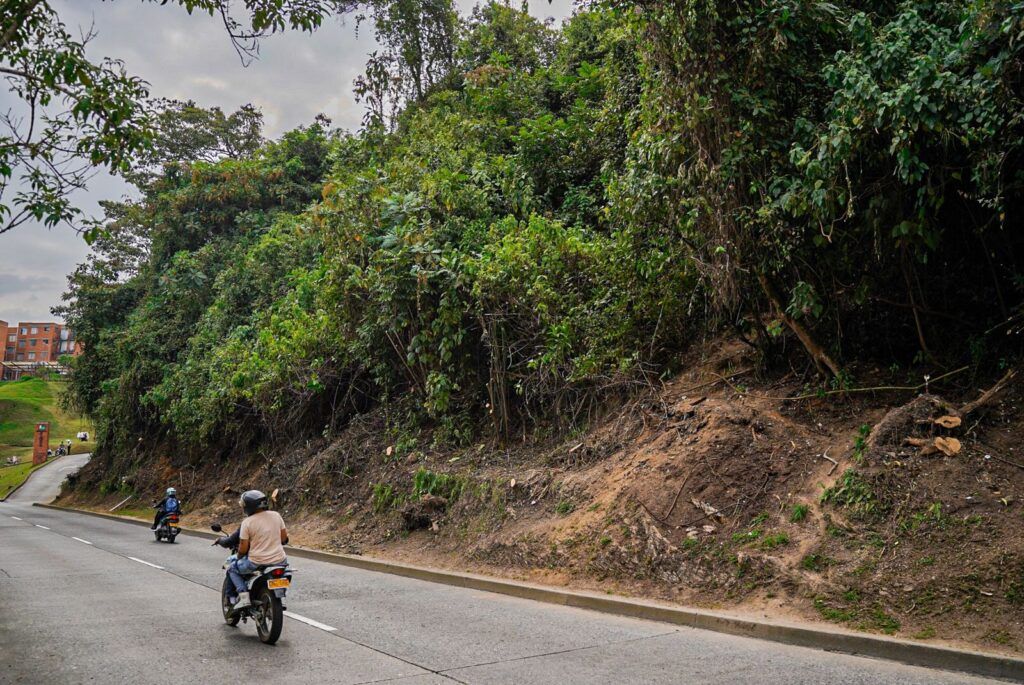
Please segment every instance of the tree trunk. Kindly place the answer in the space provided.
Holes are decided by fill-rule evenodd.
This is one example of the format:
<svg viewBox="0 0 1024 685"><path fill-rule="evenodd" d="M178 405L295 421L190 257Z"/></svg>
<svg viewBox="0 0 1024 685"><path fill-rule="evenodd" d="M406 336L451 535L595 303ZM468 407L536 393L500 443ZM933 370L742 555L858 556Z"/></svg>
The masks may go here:
<svg viewBox="0 0 1024 685"><path fill-rule="evenodd" d="M815 363L819 370L823 372L827 369L832 375L837 377L841 375L841 367L834 361L806 328L796 320L788 315L774 286L764 273L758 272L758 279L764 292L785 323L796 335Z"/></svg>

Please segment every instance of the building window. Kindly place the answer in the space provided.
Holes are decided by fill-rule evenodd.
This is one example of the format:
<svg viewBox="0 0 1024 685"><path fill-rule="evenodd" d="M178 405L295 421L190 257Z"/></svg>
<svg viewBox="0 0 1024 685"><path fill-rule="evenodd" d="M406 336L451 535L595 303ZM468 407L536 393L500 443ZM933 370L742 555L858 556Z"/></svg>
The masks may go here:
<svg viewBox="0 0 1024 685"><path fill-rule="evenodd" d="M10 347L6 348L6 356L11 357L13 357L15 353L15 348L13 347Z"/></svg>
<svg viewBox="0 0 1024 685"><path fill-rule="evenodd" d="M43 332L49 332L50 330L50 326L44 326L43 328Z"/></svg>
<svg viewBox="0 0 1024 685"><path fill-rule="evenodd" d="M8 342L15 343L17 338L16 334L10 334L12 335L8 335Z"/></svg>
<svg viewBox="0 0 1024 685"><path fill-rule="evenodd" d="M32 338L33 339L29 339L29 346L32 347L36 347L38 343L38 339Z"/></svg>
<svg viewBox="0 0 1024 685"><path fill-rule="evenodd" d="M31 334L38 334L38 327L34 326L32 327L31 328Z"/></svg>
<svg viewBox="0 0 1024 685"><path fill-rule="evenodd" d="M42 339L42 344L44 345L48 345L49 343L49 339L45 338Z"/></svg>
<svg viewBox="0 0 1024 685"><path fill-rule="evenodd" d="M19 340L18 341L18 347L20 348L24 348L26 345L26 341L23 339Z"/></svg>
<svg viewBox="0 0 1024 685"><path fill-rule="evenodd" d="M22 353L18 353L16 357L16 361L22 361L25 359L25 355Z"/></svg>
<svg viewBox="0 0 1024 685"><path fill-rule="evenodd" d="M35 352L29 352L28 355L28 360L35 360L36 356Z"/></svg>
<svg viewBox="0 0 1024 685"><path fill-rule="evenodd" d="M27 328L23 327L21 328L20 329L20 333L21 335L25 335L28 333Z"/></svg>

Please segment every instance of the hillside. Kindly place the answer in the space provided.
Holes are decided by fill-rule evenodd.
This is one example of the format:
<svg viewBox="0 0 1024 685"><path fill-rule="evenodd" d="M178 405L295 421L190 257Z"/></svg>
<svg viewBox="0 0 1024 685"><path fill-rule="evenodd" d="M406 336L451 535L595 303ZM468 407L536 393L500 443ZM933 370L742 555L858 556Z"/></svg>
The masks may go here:
<svg viewBox="0 0 1024 685"><path fill-rule="evenodd" d="M72 453L90 452L95 446L95 442L79 442L75 436L82 430L92 433L92 423L86 419L69 414L60 407L59 397L66 384L34 378L25 378L19 381L0 383L0 461L12 456L18 456L22 463L14 466L0 466L0 498L4 497L27 478L34 469L31 459L35 425L39 422L50 422L51 443L55 448L61 440L72 439Z"/></svg>
<svg viewBox="0 0 1024 685"><path fill-rule="evenodd" d="M279 503L298 544L341 551L730 610L763 612L904 637L1015 652L1024 647L1024 463L1017 438L1024 429L1020 390L1011 386L965 416L962 427L947 430L932 424L930 419L960 412L946 400L977 398L967 378L938 383L929 395L905 389L808 398L791 377L768 382L744 370L750 363L744 346L726 343L657 392L645 394L573 438L499 448L486 442L460 450L434 450L415 435L388 438L380 414L369 414L333 440L317 440L276 456L184 472L161 460L123 486L143 498L173 482L189 501L189 525L237 518L237 494L248 487L280 488ZM956 435L964 447L957 455L925 454L907 438ZM108 508L122 496L96 497L80 490L65 502ZM876 385L914 387L916 378L881 372ZM103 479L101 469L90 465L83 479Z"/></svg>
<svg viewBox="0 0 1024 685"><path fill-rule="evenodd" d="M91 421L65 412L59 405L59 395L66 387L64 383L32 378L26 378L19 381L0 383L0 458L15 455L31 455L35 425L39 422L50 422L51 442L55 447L63 439L74 439L78 431L92 431Z"/></svg>
<svg viewBox="0 0 1024 685"><path fill-rule="evenodd" d="M587 5L558 27L505 4L488 1L463 18L444 0L377 7L377 52L355 85L367 113L359 131L338 131L323 117L270 141L262 139L262 114L247 106L231 114L185 102L161 102L149 148L130 173L138 195L110 203L88 259L71 277L61 312L85 350L74 362L69 399L95 421L100 444L71 497L86 502L148 497L173 483L203 515L233 515L237 491L251 485L282 488L282 505L314 542L716 605L769 607L861 628L1019 648L1020 532L1017 391L1012 385L976 409L968 403L1024 360L1024 232L1024 5L956 0L920 2L660 2Z"/></svg>

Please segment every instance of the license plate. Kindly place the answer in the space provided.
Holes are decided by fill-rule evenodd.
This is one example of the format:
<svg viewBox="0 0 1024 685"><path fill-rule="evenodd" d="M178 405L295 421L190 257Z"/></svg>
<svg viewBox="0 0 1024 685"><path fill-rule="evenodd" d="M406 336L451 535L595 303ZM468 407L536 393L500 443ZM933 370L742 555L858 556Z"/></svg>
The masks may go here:
<svg viewBox="0 0 1024 685"><path fill-rule="evenodd" d="M277 589L288 588L290 585L290 580L286 578L281 578L279 579L272 579L268 581L268 589Z"/></svg>

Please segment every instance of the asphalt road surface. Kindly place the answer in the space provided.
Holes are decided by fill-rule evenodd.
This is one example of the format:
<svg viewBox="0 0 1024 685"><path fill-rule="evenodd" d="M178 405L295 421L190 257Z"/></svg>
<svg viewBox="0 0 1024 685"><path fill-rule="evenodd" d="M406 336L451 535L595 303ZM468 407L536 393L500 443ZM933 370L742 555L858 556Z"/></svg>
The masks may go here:
<svg viewBox="0 0 1024 685"><path fill-rule="evenodd" d="M218 594L226 552L199 538L180 536L176 544L156 543L148 530L139 526L30 506L27 497L53 494L68 472L48 466L37 472L16 499L0 506L0 683L267 684L302 683L426 685L471 684L701 684L897 683L931 685L990 682L979 678L574 609L296 558L283 635L276 647L260 644L251 623L228 628L221 619Z"/></svg>
<svg viewBox="0 0 1024 685"><path fill-rule="evenodd" d="M11 503L17 503L50 502L59 494L60 488L65 478L71 473L75 473L90 460L90 454L75 454L59 458L43 467L31 475L29 479L11 495L6 500Z"/></svg>

